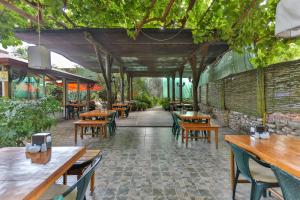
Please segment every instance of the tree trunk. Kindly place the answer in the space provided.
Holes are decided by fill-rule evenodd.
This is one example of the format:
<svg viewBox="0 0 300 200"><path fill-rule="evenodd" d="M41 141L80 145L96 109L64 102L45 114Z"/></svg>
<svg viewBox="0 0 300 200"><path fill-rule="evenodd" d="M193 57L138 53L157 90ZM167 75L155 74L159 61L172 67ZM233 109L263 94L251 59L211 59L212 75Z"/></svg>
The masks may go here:
<svg viewBox="0 0 300 200"><path fill-rule="evenodd" d="M194 83L197 81L195 79L195 82L193 78L193 87L192 85L193 89L193 110L195 111L199 111L198 100L198 83Z"/></svg>
<svg viewBox="0 0 300 200"><path fill-rule="evenodd" d="M170 79L171 78L167 77L167 97L169 101L170 99Z"/></svg>
<svg viewBox="0 0 300 200"><path fill-rule="evenodd" d="M130 97L130 77L127 73L127 100L130 101L131 100Z"/></svg>
<svg viewBox="0 0 300 200"><path fill-rule="evenodd" d="M124 98L125 94L124 96L125 91L124 86L125 86L124 79L124 73L122 68L120 73L121 77L121 102L124 103L125 97Z"/></svg>
<svg viewBox="0 0 300 200"><path fill-rule="evenodd" d="M172 77L172 101L175 101L175 73Z"/></svg>

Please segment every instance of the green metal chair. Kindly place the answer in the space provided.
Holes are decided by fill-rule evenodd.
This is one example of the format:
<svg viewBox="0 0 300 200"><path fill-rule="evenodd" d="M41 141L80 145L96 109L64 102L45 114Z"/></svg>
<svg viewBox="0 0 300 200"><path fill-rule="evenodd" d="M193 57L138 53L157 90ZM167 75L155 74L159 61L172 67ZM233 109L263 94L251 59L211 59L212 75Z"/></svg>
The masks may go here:
<svg viewBox="0 0 300 200"><path fill-rule="evenodd" d="M173 135L175 135L178 140L178 136L179 138L181 128L179 122L180 124L180 121L178 117L177 118L176 114L172 113L173 121L173 126L172 131Z"/></svg>
<svg viewBox="0 0 300 200"><path fill-rule="evenodd" d="M53 187L48 190L40 199L41 200L48 199L50 198L47 197L51 196L51 198L50 199L55 200L65 200L69 199L76 200L85 200L85 194L90 181L91 177L94 172L96 168L100 163L102 156L100 153L94 160L90 168L86 170L86 171L82 177L73 185L63 192L61 190L66 189L66 185L62 185L54 184Z"/></svg>
<svg viewBox="0 0 300 200"><path fill-rule="evenodd" d="M232 198L234 200L235 198L236 187L238 182L239 175L242 174L245 179L251 183L251 195L250 200L260 200L261 196L266 194L266 189L274 187L279 187L277 180L269 165L257 159L257 158L246 151L231 143L232 150L234 155L237 168L235 177L234 182Z"/></svg>
<svg viewBox="0 0 300 200"><path fill-rule="evenodd" d="M118 112L114 112L114 114L113 112L110 118L108 123L109 133L111 136L114 135L114 134L116 130L116 124L115 120L117 113Z"/></svg>
<svg viewBox="0 0 300 200"><path fill-rule="evenodd" d="M279 184L281 188L283 196L285 200L300 200L300 179L297 178L278 168L274 166L271 166L271 167L275 174L279 182Z"/></svg>
<svg viewBox="0 0 300 200"><path fill-rule="evenodd" d="M173 122L172 127L172 132L174 135L176 134L174 134L176 125L175 118L176 117L174 113L170 114L172 115Z"/></svg>

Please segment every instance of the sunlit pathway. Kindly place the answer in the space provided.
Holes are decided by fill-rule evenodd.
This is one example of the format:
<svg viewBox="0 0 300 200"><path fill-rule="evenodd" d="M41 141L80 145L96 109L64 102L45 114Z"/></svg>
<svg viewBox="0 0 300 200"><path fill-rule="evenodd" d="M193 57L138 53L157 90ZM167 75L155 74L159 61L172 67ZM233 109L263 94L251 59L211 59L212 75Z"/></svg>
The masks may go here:
<svg viewBox="0 0 300 200"><path fill-rule="evenodd" d="M223 134L232 133L231 129L223 128L220 130L221 134L219 147L216 151L214 143L209 144L201 140L190 142L188 148L182 145L181 141L174 138L171 132L171 128L119 127L115 136L106 139L94 138L85 135L83 142L79 139L79 145L84 145L89 149L101 149L103 152L103 161L97 170L95 194L87 199L135 199L140 200L147 199L214 199L216 200L231 199L231 194L229 178L229 147L223 140ZM51 131L54 137L54 145L58 146L63 145L73 145L73 126L72 121L67 121L59 124ZM238 185L237 194L237 199L244 200L249 199L250 188L250 184Z"/></svg>

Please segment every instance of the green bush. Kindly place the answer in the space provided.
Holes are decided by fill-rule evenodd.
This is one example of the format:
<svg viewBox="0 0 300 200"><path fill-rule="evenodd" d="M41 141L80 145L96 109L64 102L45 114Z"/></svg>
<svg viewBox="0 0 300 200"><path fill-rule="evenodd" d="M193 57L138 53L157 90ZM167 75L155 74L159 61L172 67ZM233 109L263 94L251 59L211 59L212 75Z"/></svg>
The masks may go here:
<svg viewBox="0 0 300 200"><path fill-rule="evenodd" d="M61 109L60 103L52 97L48 97L38 100L30 100L22 101L12 100L0 98L0 147L7 146L22 146L22 141L27 140L31 137L31 135L37 132L40 132L49 128L56 123L56 119L54 113Z"/></svg>
<svg viewBox="0 0 300 200"><path fill-rule="evenodd" d="M162 100L161 98L159 102L160 104L165 110L169 110L170 106L170 102L168 98L162 98Z"/></svg>
<svg viewBox="0 0 300 200"><path fill-rule="evenodd" d="M151 108L153 106L151 97L150 96L146 94L143 94L139 96L136 98L137 101L142 102L147 104L147 108Z"/></svg>

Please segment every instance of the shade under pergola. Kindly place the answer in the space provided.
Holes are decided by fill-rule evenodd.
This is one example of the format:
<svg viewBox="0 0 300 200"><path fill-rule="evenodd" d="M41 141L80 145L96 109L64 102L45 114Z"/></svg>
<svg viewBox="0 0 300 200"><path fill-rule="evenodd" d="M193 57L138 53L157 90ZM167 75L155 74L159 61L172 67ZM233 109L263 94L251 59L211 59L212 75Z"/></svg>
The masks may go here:
<svg viewBox="0 0 300 200"><path fill-rule="evenodd" d="M181 65L186 65L183 76L188 78L191 74L191 70L186 59L194 54L198 57L201 44L194 44L191 30L183 29L159 30L161 29L143 29L136 40L129 37L125 29L117 28L97 28L95 29L49 30L42 31L41 36L41 44L52 51L63 55L67 58L95 72L101 72L95 51L90 42L86 39L85 34L87 33L108 52L113 56L114 60L112 71L119 72L120 65L124 65L124 72L134 76L139 76L158 77L167 76L175 73ZM210 64L218 58L229 47L223 42L214 42L209 44L208 52L205 58L205 65ZM38 36L36 31L32 30L16 31L16 36L24 41L34 44L38 44ZM197 59L198 64L202 59Z"/></svg>

